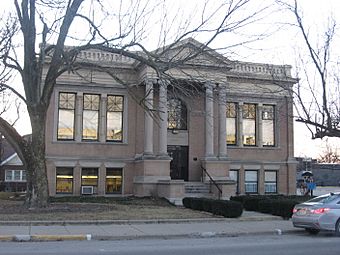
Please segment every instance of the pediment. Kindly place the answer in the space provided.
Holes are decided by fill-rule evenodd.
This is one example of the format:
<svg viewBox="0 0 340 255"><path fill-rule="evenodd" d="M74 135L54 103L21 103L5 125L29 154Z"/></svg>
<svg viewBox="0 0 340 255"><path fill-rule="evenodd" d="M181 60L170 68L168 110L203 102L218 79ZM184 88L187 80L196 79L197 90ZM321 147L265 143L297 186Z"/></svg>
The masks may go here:
<svg viewBox="0 0 340 255"><path fill-rule="evenodd" d="M154 53L161 56L161 59L166 62L177 64L178 63L183 66L187 65L190 66L217 68L225 68L230 69L230 61L222 55L218 53L214 50L199 42L192 38L190 38L171 45L157 49Z"/></svg>
<svg viewBox="0 0 340 255"><path fill-rule="evenodd" d="M5 165L18 166L22 166L23 164L18 155L16 154L18 153L14 153L2 162L1 161L1 166Z"/></svg>

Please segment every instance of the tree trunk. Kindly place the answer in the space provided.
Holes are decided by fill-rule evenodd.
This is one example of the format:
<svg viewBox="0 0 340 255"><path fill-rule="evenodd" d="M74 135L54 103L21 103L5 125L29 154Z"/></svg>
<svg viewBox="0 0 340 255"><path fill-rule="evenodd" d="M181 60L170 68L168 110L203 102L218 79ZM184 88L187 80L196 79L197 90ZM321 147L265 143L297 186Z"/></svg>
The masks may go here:
<svg viewBox="0 0 340 255"><path fill-rule="evenodd" d="M30 208L39 207L46 207L48 204L49 194L45 158L45 114L41 112L37 114L31 114L32 130L32 138L27 147L28 153L25 153L26 166L27 174L27 186L26 205Z"/></svg>

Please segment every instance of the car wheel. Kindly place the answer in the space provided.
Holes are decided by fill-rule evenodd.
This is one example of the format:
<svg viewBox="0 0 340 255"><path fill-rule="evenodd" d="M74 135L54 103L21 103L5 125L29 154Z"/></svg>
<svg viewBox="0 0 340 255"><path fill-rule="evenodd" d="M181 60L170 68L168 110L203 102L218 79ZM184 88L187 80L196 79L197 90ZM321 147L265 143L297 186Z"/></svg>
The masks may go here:
<svg viewBox="0 0 340 255"><path fill-rule="evenodd" d="M335 227L335 235L339 237L340 237L340 219L338 219L338 220Z"/></svg>
<svg viewBox="0 0 340 255"><path fill-rule="evenodd" d="M318 229L308 228L304 229L310 234L315 235L319 233L321 231Z"/></svg>

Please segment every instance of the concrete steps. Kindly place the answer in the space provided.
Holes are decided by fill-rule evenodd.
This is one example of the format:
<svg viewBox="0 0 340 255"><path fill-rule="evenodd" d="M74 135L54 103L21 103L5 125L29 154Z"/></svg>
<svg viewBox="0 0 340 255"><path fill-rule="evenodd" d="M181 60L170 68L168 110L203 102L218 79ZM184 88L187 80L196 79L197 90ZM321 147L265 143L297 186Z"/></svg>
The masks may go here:
<svg viewBox="0 0 340 255"><path fill-rule="evenodd" d="M212 195L210 191L210 186L207 184L200 182L187 182L189 183L185 183L185 196L188 197L211 197Z"/></svg>
<svg viewBox="0 0 340 255"><path fill-rule="evenodd" d="M185 190L185 192L184 197L199 197L210 198L214 198L213 194L210 192L210 188L209 184L207 184L200 182L186 182L184 186ZM168 199L170 203L171 203L177 206L183 206L182 199L184 198L174 198L172 199Z"/></svg>

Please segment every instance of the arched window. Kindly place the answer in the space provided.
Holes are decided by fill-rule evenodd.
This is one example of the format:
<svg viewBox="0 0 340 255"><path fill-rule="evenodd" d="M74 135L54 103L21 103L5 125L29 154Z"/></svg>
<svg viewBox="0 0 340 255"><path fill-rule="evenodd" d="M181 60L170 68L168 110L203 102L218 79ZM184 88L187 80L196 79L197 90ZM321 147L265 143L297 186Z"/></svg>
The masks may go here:
<svg viewBox="0 0 340 255"><path fill-rule="evenodd" d="M180 99L174 98L170 98L167 103L168 111L168 129L174 130L172 129L181 130L186 130L187 128L187 110L185 105Z"/></svg>

